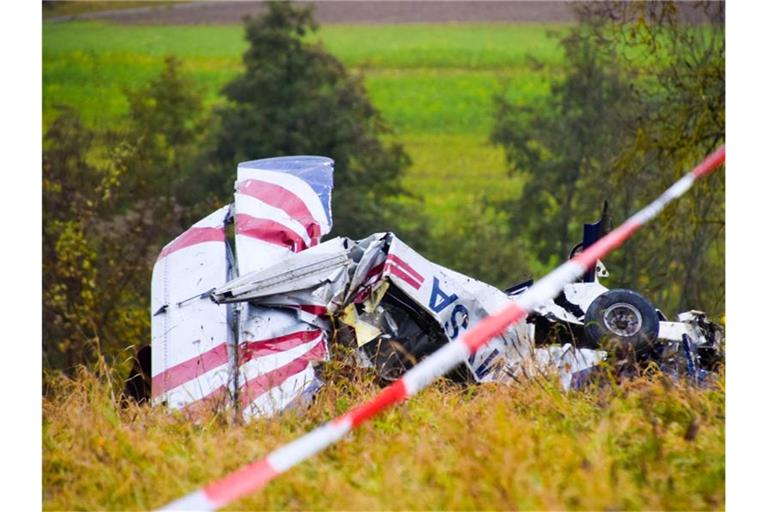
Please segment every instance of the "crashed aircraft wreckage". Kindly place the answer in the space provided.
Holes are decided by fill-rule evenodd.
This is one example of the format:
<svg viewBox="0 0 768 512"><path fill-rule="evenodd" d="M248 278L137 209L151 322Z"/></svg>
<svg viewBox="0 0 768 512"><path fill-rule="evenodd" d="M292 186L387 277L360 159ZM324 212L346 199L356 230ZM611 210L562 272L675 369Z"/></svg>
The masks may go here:
<svg viewBox="0 0 768 512"><path fill-rule="evenodd" d="M175 409L203 407L236 406L245 418L273 415L290 407L308 403L322 384L317 371L341 343L353 346L360 366L373 368L383 382L398 379L407 369L519 295L532 283L523 283L504 291L426 260L391 233L377 233L357 242L343 237L320 242L332 227L333 160L319 156L275 157L238 164L234 202L212 213L164 247L154 267L152 286L151 402ZM607 274L601 264L528 317L528 321L514 326L469 357L454 377L471 382L506 382L556 370L565 389L577 387L607 358L656 363L662 370L698 381L722 359L722 330L697 311L686 312L671 322L640 295L630 290L609 290L598 281ZM585 225L583 242L575 250L586 248L603 234L605 214L599 223Z"/></svg>

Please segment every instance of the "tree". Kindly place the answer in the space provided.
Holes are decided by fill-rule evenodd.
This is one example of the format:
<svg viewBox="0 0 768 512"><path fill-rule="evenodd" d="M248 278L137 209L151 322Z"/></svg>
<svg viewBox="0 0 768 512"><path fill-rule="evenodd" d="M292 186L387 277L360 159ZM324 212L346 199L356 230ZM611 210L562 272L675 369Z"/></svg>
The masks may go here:
<svg viewBox="0 0 768 512"><path fill-rule="evenodd" d="M75 112L65 108L46 133L43 157L43 355L45 367L69 368L76 363L92 360L98 349L98 326L95 321L95 312L98 307L98 248L92 237L92 224L107 208L116 184L116 175L112 169L96 165L88 156L94 146L95 134L84 126Z"/></svg>
<svg viewBox="0 0 768 512"><path fill-rule="evenodd" d="M636 103L642 105L633 124L632 136L617 153L614 164L617 171L614 181L637 193L633 204L629 201L622 206L621 214L626 215L655 196L654 185L671 182L725 141L725 63L724 4L720 2L700 2L696 4L613 4L588 6L581 15L587 17L610 16L617 21L604 27L604 32L594 31L590 36L595 40L610 38L621 49L622 66L640 70L647 84L636 91ZM724 311L725 172L718 172L701 183L667 210L624 251L618 255L617 263L626 269L623 280L634 274L641 275L657 302L669 304L676 309L704 308L713 313ZM621 30L622 24L630 28Z"/></svg>
<svg viewBox="0 0 768 512"><path fill-rule="evenodd" d="M122 168L121 192L128 203L143 198L174 200L190 205L203 201L208 194L205 188L196 184L199 152L206 134L207 119L198 87L181 70L182 62L174 56L167 56L161 74L135 90L125 90L129 106L124 130L115 133L111 158Z"/></svg>
<svg viewBox="0 0 768 512"><path fill-rule="evenodd" d="M519 105L508 102L502 95L497 97L496 125L490 137L493 142L504 146L510 172L524 174L526 181L521 198L512 204L510 210L518 235L530 241L535 257L552 265L567 257L570 248L579 238L579 223L591 220L599 211L601 190L594 190L589 178L604 169L611 157L611 149L617 147L628 131L625 121L630 88L617 68L610 64L616 57L612 51L595 52L591 41L583 35L591 28L580 25L561 40L566 56L567 67L563 79L552 84L550 94L535 105Z"/></svg>
<svg viewBox="0 0 768 512"><path fill-rule="evenodd" d="M99 135L83 125L75 112L66 108L44 136L43 175L44 223L43 227L44 353L46 367L68 370L77 364L90 364L102 355L112 359L123 353L118 362L128 358L125 348L149 341L149 284L152 267L161 247L209 209L208 193L195 192L184 184L196 182L195 164L204 125L202 101L193 84L180 73L180 63L171 56L159 76L136 90L126 92L131 107L120 130Z"/></svg>
<svg viewBox="0 0 768 512"><path fill-rule="evenodd" d="M500 98L497 104L497 123L491 139L505 148L511 172L523 172L527 178L524 195L516 204L521 236L533 242L537 258L551 261L562 258L567 239L578 240L580 223L593 217L603 196L611 201L614 217L625 219L724 140L724 61L723 4L706 2L693 7L706 22L695 24L683 18L675 3L592 3L579 6L580 23L561 40L567 59L564 77L553 85L547 100L534 107L517 107ZM641 232L621 251L610 257L611 285L639 288L660 306L668 309L705 308L714 313L722 311L724 282L724 174L719 172L666 211L659 220Z"/></svg>
<svg viewBox="0 0 768 512"><path fill-rule="evenodd" d="M316 154L332 157L336 163L334 197L334 232L348 236L363 237L374 231L392 229L396 216L391 213L392 203L388 198L406 194L400 183L401 173L410 161L400 144L385 143L380 140L389 130L368 99L360 77L350 75L341 62L325 51L321 44L310 44L303 37L317 28L309 8L298 8L286 2L271 2L267 13L256 19L246 19L245 30L249 47L243 57L245 71L226 86L223 93L230 102L219 110L220 128L212 158L213 178L223 194L231 194L232 171L237 162L272 156L296 154Z"/></svg>

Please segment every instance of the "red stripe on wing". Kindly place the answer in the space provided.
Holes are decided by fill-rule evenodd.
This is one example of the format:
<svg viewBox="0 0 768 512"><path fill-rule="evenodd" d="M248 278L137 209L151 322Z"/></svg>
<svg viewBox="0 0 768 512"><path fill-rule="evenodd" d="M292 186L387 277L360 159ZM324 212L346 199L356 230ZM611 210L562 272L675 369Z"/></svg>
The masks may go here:
<svg viewBox="0 0 768 512"><path fill-rule="evenodd" d="M306 353L283 366L274 370L247 381L242 388L240 396L241 405L246 406L271 389L280 385L288 379L304 370L310 365L312 361L319 361L324 359L326 355L325 344L321 341Z"/></svg>
<svg viewBox="0 0 768 512"><path fill-rule="evenodd" d="M366 300L370 295L372 289L372 285L379 281L380 278L385 266L385 261L372 267L365 276L359 288L358 293L354 296L353 301L355 303L360 303Z"/></svg>
<svg viewBox="0 0 768 512"><path fill-rule="evenodd" d="M260 240L272 244L281 246L287 248L293 252L299 252L307 248L307 246L302 236L286 226L272 220L256 218L243 213L235 215L236 234Z"/></svg>
<svg viewBox="0 0 768 512"><path fill-rule="evenodd" d="M274 338L256 341L249 341L244 344L241 354L241 364L256 358L275 354L286 351L316 339L322 335L322 331L318 330L312 330L297 332Z"/></svg>
<svg viewBox="0 0 768 512"><path fill-rule="evenodd" d="M198 377L227 363L228 359L226 342L225 342L193 358L178 364L160 373L152 378L152 382L151 389L153 398L161 395L169 390L182 385Z"/></svg>
<svg viewBox="0 0 768 512"><path fill-rule="evenodd" d="M413 279L417 281L421 284L425 279L407 263L396 255L391 253L387 255L387 262L395 264L403 270L411 275Z"/></svg>
<svg viewBox="0 0 768 512"><path fill-rule="evenodd" d="M422 283L415 280L412 276L408 274L398 266L388 262L384 269L384 270L389 272L393 275L398 277L414 288L418 290Z"/></svg>
<svg viewBox="0 0 768 512"><path fill-rule="evenodd" d="M328 311L325 306L313 305L298 305L298 308L303 311L319 316L328 316Z"/></svg>
<svg viewBox="0 0 768 512"><path fill-rule="evenodd" d="M367 283L370 279L378 275L383 271L385 263L383 262L371 268L366 275L363 281L363 283Z"/></svg>
<svg viewBox="0 0 768 512"><path fill-rule="evenodd" d="M322 233L319 222L314 217L300 196L281 186L276 184L256 179L251 179L237 183L238 192L257 199L276 208L283 210L292 218L304 226L311 240L313 245L317 244Z"/></svg>
<svg viewBox="0 0 768 512"><path fill-rule="evenodd" d="M206 395L199 399L183 406L182 410L191 417L213 411L226 409L230 403L230 394L227 385L221 385Z"/></svg>
<svg viewBox="0 0 768 512"><path fill-rule="evenodd" d="M163 248L158 258L158 261L172 253L187 247L198 244L208 242L223 242L225 239L224 227L206 227L198 228L192 227Z"/></svg>

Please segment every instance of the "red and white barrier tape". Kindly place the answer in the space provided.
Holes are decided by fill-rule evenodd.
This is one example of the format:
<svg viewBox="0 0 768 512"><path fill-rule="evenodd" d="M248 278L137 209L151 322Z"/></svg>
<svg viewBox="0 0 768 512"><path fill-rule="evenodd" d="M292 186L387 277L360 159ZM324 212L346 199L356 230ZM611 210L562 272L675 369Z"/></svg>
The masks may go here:
<svg viewBox="0 0 768 512"><path fill-rule="evenodd" d="M557 295L565 285L579 278L598 260L622 245L636 230L653 218L668 204L686 192L696 180L711 173L725 162L725 147L721 146L694 169L685 175L655 200L581 253L563 264L537 282L515 301L496 313L485 318L454 342L448 343L409 370L398 380L382 390L375 398L274 451L263 458L240 469L226 477L167 505L159 510L215 510L258 490L281 473L338 441L351 430L390 406L404 401L462 362L478 349L503 332L511 325L526 318L528 312Z"/></svg>

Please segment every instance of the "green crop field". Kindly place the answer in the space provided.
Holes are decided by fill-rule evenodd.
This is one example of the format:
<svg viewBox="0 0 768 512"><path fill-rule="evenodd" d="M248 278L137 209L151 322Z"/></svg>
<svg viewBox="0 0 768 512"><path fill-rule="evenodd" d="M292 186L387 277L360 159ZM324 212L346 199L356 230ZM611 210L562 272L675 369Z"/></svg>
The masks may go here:
<svg viewBox="0 0 768 512"><path fill-rule="evenodd" d="M492 123L492 97L500 92L522 102L547 93L547 76L555 72L562 57L555 39L549 35L563 26L483 24L419 25L335 25L322 27L312 38L320 41L354 72L363 74L370 97L393 130L392 138L403 143L414 161L406 176L406 186L424 198L426 209L438 223L455 215L455 206L485 194L499 199L517 194L521 183L506 176L502 150L487 143ZM93 127L108 128L128 109L123 90L141 85L160 71L164 56L172 53L183 59L186 70L201 87L210 106L221 100L219 92L224 84L241 70L241 55L246 46L241 26L125 26L93 22L45 23L43 38L44 125L48 125L58 104L74 105ZM528 61L532 56L546 66L534 72Z"/></svg>

